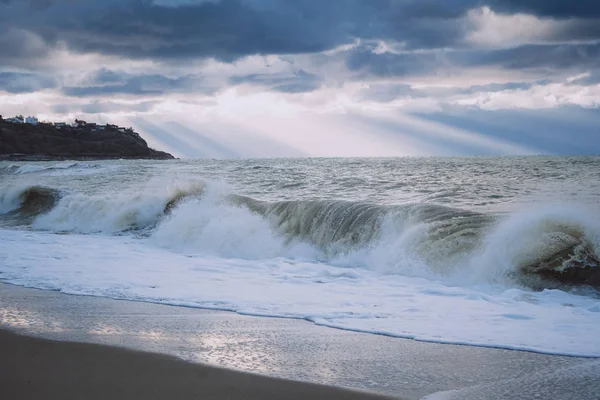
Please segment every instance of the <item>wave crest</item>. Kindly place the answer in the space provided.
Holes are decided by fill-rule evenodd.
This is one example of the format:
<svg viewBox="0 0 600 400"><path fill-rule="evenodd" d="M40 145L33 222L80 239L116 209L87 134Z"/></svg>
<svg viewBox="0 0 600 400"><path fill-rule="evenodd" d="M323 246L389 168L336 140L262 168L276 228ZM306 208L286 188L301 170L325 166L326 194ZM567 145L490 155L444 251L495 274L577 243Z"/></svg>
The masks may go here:
<svg viewBox="0 0 600 400"><path fill-rule="evenodd" d="M85 233L117 233L128 231L151 237L157 245L187 252L199 252L235 258L258 258L289 257L326 261L336 265L372 269L393 274L446 277L459 282L512 280L536 289L566 285L590 285L600 288L600 224L586 213L569 206L503 216L495 216L430 204L384 205L333 200L307 200L268 202L215 190L202 182L193 182L180 187L172 187L160 193L152 190L143 193L111 195L94 195L60 192L55 189L36 186L6 190L0 196L0 205L3 211L36 229Z"/></svg>

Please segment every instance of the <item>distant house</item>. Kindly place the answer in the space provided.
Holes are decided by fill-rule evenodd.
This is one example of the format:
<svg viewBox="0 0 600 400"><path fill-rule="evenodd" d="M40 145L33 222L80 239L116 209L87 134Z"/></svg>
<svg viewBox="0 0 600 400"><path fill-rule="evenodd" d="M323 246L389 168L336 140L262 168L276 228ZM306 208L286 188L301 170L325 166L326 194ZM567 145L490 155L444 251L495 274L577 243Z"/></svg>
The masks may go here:
<svg viewBox="0 0 600 400"><path fill-rule="evenodd" d="M63 122L56 122L55 121L54 126L58 128L62 128L67 126L67 123Z"/></svg>
<svg viewBox="0 0 600 400"><path fill-rule="evenodd" d="M18 115L18 116L11 118L6 119L7 122L18 123L22 124L23 122L24 124L24 117L22 115Z"/></svg>
<svg viewBox="0 0 600 400"><path fill-rule="evenodd" d="M39 122L37 118L33 116L29 116L25 119L25 123L35 125L37 125Z"/></svg>
<svg viewBox="0 0 600 400"><path fill-rule="evenodd" d="M87 122L83 120L80 120L76 119L74 123L74 126L80 128L86 127L87 126Z"/></svg>

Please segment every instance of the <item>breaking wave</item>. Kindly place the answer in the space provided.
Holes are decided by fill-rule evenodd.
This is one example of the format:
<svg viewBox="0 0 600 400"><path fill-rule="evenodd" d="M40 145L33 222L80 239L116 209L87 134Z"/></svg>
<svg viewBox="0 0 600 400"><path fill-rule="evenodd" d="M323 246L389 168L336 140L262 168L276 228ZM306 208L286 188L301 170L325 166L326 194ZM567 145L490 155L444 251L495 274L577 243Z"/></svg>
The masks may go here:
<svg viewBox="0 0 600 400"><path fill-rule="evenodd" d="M4 193L0 193L0 213L4 215L4 220L25 223L32 223L34 218L51 210L57 202L60 196L59 190L40 186L31 186L29 187L14 187L8 188Z"/></svg>
<svg viewBox="0 0 600 400"><path fill-rule="evenodd" d="M237 258L258 259L285 257L328 262L332 265L373 269L383 273L448 279L458 284L484 282L512 282L538 289L582 284L600 287L600 223L583 210L568 206L553 206L506 216L489 215L431 204L385 205L333 200L307 200L268 202L209 188L201 181L178 187L171 187L163 193L154 192L112 195L92 195L63 192L56 189L34 186L22 188L4 188L0 196L0 213L34 229L62 232L119 234L128 231L146 237L156 245L184 252Z"/></svg>
<svg viewBox="0 0 600 400"><path fill-rule="evenodd" d="M170 204L181 198L201 194L205 187L204 183L192 183L184 187L173 186L161 193L152 192L132 194L128 193L91 195L38 186L11 186L4 188L0 194L0 213L5 221L9 220L18 225L28 225L34 229L58 232L69 232L86 234L93 233L103 233L114 234L129 231L142 231L155 226L164 215Z"/></svg>

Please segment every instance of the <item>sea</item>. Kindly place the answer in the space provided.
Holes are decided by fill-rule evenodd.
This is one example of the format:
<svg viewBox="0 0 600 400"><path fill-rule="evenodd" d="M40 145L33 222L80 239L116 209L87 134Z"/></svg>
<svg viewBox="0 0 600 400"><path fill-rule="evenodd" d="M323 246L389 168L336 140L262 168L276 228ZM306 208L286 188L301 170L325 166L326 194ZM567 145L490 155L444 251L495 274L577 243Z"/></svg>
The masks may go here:
<svg viewBox="0 0 600 400"><path fill-rule="evenodd" d="M326 327L425 341L511 349L553 354L589 357L600 357L600 295L593 283L600 275L600 157L540 157L402 158L345 159L323 158L227 160L0 162L0 282L73 294L230 311L255 316L302 319Z"/></svg>

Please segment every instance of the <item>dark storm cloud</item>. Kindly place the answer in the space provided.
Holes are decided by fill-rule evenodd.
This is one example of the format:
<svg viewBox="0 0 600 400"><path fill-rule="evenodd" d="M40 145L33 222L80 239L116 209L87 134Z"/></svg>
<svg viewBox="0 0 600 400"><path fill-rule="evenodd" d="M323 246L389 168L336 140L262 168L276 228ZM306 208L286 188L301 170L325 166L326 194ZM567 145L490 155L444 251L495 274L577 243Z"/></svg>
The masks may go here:
<svg viewBox="0 0 600 400"><path fill-rule="evenodd" d="M469 62L473 65L497 65L509 69L547 68L554 70L567 69L575 67L582 69L600 67L600 44L579 44L565 45L526 45L515 48L484 52L476 54L471 57Z"/></svg>
<svg viewBox="0 0 600 400"><path fill-rule="evenodd" d="M50 77L43 75L30 73L12 72L0 72L0 92L3 91L14 94L35 92L44 89L55 88L57 84L56 80Z"/></svg>
<svg viewBox="0 0 600 400"><path fill-rule="evenodd" d="M206 94L213 93L215 89L212 87L202 85L202 78L195 76L186 76L175 78L171 78L158 74L136 75L127 74L105 69L101 69L94 74L88 79L89 84L85 86L76 86L63 88L63 92L69 96L81 97L92 96L101 96L115 94L144 95L159 95L177 92L200 93Z"/></svg>
<svg viewBox="0 0 600 400"><path fill-rule="evenodd" d="M352 22L352 17L339 2L320 8L320 2L312 0L300 2L260 2L227 0L174 7L164 7L148 1L110 1L106 2L86 1L75 2L63 0L54 1L43 7L39 7L39 3L13 2L3 8L0 13L13 18L6 18L6 24L39 33L50 45L63 40L72 49L82 52L97 52L130 57L171 58L196 57L213 57L229 62L250 54L285 54L318 52L348 41L353 31L362 30L362 24Z"/></svg>
<svg viewBox="0 0 600 400"><path fill-rule="evenodd" d="M527 45L506 49L481 50L429 51L425 52L377 53L374 46L359 46L344 53L346 67L359 75L358 79L372 76L386 78L401 78L415 76L426 76L434 74L441 76L448 76L459 74L461 70L472 67L496 67L505 69L524 70L530 69L539 70L544 70L548 73L577 70L580 72L600 68L600 44L542 44L538 45Z"/></svg>
<svg viewBox="0 0 600 400"><path fill-rule="evenodd" d="M148 58L169 59L213 57L225 61L232 61L251 54L283 54L316 53L361 39L378 39L402 42L406 49L426 49L458 46L471 27L462 18L468 10L486 5L504 13L525 12L556 18L585 17L600 17L600 2L551 0L486 0L356 0L334 1L308 0L227 0L177 3L164 0L157 2L150 0L23 0L15 1L3 0L0 4L0 25L5 26L5 30L34 32L49 48L63 42L74 51L111 54L129 58ZM593 21L572 26L556 34L559 40L600 39L600 25ZM24 51L14 47L15 40L0 45L0 57L7 59L7 55ZM39 56L39 52L33 52L28 57Z"/></svg>
<svg viewBox="0 0 600 400"><path fill-rule="evenodd" d="M300 70L293 74L253 74L242 76L235 76L230 79L230 83L235 84L248 84L259 85L264 87L268 87L272 90L290 93L297 93L310 92L318 89L321 85L321 78L313 74L307 72L303 70Z"/></svg>
<svg viewBox="0 0 600 400"><path fill-rule="evenodd" d="M347 52L345 63L347 68L352 71L360 71L367 75L374 75L380 77L402 77L416 75L424 75L432 72L436 69L440 67L440 59L446 57L445 53L439 53L431 52L423 53L407 52L398 54L389 52L383 53L377 53L372 46L360 46Z"/></svg>
<svg viewBox="0 0 600 400"><path fill-rule="evenodd" d="M164 0L0 0L0 64L6 68L32 71L30 75L0 77L0 90L16 93L29 92L57 86L57 82L42 73L44 63L54 48L65 46L75 52L115 55L124 59L145 58L176 63L197 58L215 58L228 63L249 55L262 54L291 55L310 52L312 65L302 65L331 80L337 79L328 68L328 63L343 63L355 80L378 78L408 78L416 76L452 76L472 67L493 67L512 70L539 70L543 76L567 71L577 73L600 70L600 1L526 0L237 0L174 1ZM483 5L508 15L523 12L564 21L546 37L547 45L534 44L502 49L470 48L464 37L476 27L466 16L468 11ZM102 68L84 84L62 88L64 94L73 97L104 97L112 95L156 96L175 92L213 94L220 88L204 83L201 77L193 75L174 77L157 73L134 75ZM229 84L250 84L285 93L302 93L316 90L326 83L325 78L300 70L295 74L240 74L229 79ZM378 101L389 101L403 96L424 97L435 93L412 89L408 84L367 90L365 96ZM378 40L388 41L403 51L394 53L377 51ZM341 45L355 43L358 38L360 44L351 49L331 56L323 52ZM471 92L500 91L509 87L468 88ZM594 84L596 73L573 83ZM89 105L89 112L104 109L97 105ZM452 94L467 94L464 89L452 89Z"/></svg>
<svg viewBox="0 0 600 400"><path fill-rule="evenodd" d="M491 7L500 12L513 13L519 12L555 18L567 18L571 17L592 18L596 18L600 17L600 2L592 0L577 0L573 1L563 0L491 0L483 3L488 3Z"/></svg>
<svg viewBox="0 0 600 400"><path fill-rule="evenodd" d="M41 59L47 56L50 50L47 44L37 36L23 29L15 29L7 27L0 19L0 66L19 66L28 67L32 65L35 60ZM0 15L2 6L0 4Z"/></svg>

